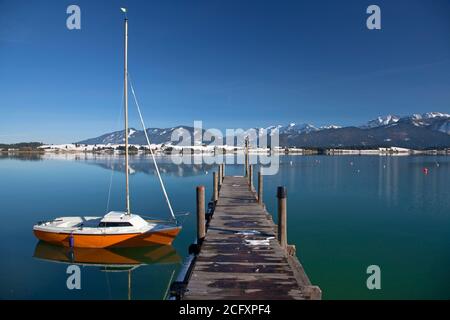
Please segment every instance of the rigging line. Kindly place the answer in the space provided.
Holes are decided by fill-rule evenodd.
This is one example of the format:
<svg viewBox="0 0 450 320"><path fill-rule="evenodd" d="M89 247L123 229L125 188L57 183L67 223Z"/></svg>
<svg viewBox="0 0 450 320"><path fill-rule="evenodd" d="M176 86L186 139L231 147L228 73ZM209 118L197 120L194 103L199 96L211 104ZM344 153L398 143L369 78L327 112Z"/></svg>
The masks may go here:
<svg viewBox="0 0 450 320"><path fill-rule="evenodd" d="M106 213L110 212L109 211L109 207L111 195L112 183L114 171L114 167L112 166L109 185L108 194L106 209Z"/></svg>
<svg viewBox="0 0 450 320"><path fill-rule="evenodd" d="M171 276L166 289L162 300L167 300L171 284L172 284L175 273L175 267L172 272Z"/></svg>
<svg viewBox="0 0 450 320"><path fill-rule="evenodd" d="M128 76L132 93L137 109L140 119L141 124L143 128L144 134L150 151L157 175L158 176L161 188L165 197L165 199L173 219L175 221L177 220L173 211L170 200L166 191L165 186L160 173L159 168L156 161L154 153L151 147L150 139L149 139L144 121L142 115L139 104L136 97L136 96L130 75L128 71Z"/></svg>
<svg viewBox="0 0 450 320"><path fill-rule="evenodd" d="M112 185L114 172L115 172L114 167L114 165L112 165L111 170L110 180L109 185L107 202L106 209L106 213L110 212L109 211L109 207L111 196ZM119 113L117 118L115 127L118 128L119 126L119 122L122 115L123 110L122 106L124 99L124 91L122 88L121 106L119 109Z"/></svg>

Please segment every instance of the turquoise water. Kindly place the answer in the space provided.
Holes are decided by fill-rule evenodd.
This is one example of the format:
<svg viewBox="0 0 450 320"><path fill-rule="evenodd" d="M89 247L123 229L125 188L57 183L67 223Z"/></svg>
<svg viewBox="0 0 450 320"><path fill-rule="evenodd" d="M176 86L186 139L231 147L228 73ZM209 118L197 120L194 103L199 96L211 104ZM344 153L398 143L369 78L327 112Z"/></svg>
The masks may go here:
<svg viewBox="0 0 450 320"><path fill-rule="evenodd" d="M279 174L265 177L264 197L268 210L274 214L276 205L275 193L277 185L285 185L288 189L288 241L297 246L297 253L312 282L322 288L324 299L450 299L450 157L429 156L423 157L334 156L282 156ZM81 265L81 290L68 290L66 284L68 267L74 257L63 249L45 246L35 239L31 230L34 222L64 215L103 215L108 209L123 210L123 158L111 156L73 155L47 155L27 157L1 156L0 161L0 194L2 221L0 228L0 251L2 258L0 269L0 299L163 299L170 282L176 274L195 236L195 186L202 184L207 187L207 199L211 197L212 172L216 167L208 165L174 165L166 158L159 158L161 169L176 212L192 212L184 219L183 230L171 248L150 248L146 251L130 251L91 253L75 252L77 258L87 255L101 257L105 263L105 256L112 254L120 260L134 263L120 268L109 264ZM131 197L133 212L167 218L168 212L155 175L148 158L137 156L132 158ZM377 264L381 269L381 290L369 291L366 286L366 267ZM242 166L229 166L225 169L227 174L242 174ZM428 176L423 173L423 167L429 168Z"/></svg>

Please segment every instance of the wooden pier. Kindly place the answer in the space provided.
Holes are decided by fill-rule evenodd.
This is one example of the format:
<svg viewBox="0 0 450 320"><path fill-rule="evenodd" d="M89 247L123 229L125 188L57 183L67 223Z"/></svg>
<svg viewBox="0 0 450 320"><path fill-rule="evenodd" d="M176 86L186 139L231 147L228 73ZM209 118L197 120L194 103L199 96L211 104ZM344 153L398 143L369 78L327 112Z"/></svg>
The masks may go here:
<svg viewBox="0 0 450 320"><path fill-rule="evenodd" d="M286 226L286 188L278 187L278 212L280 224L277 228L262 202L262 175L258 173L258 194L254 190L252 181L253 169L250 165L246 172L247 176L223 176L225 170L222 166L214 176L214 187L213 199L206 213L204 202L204 187L197 187L197 205L198 231L197 242L190 247L191 256L176 283L172 284L171 293L173 298L188 300L209 299L283 300L298 299L321 299L321 290L316 286L312 286L302 266L296 256L295 247L287 245Z"/></svg>

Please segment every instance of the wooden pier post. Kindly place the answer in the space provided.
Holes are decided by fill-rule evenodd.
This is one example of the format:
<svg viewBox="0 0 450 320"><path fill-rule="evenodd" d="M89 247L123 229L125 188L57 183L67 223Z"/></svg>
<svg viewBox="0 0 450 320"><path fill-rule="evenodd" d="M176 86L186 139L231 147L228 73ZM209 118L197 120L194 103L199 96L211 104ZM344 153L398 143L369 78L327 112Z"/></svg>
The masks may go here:
<svg viewBox="0 0 450 320"><path fill-rule="evenodd" d="M245 177L248 178L249 172L249 156L248 158L249 149L248 151L249 145L249 140L248 135L245 139L244 146L244 152L245 166L244 171L245 169Z"/></svg>
<svg viewBox="0 0 450 320"><path fill-rule="evenodd" d="M280 186L277 188L278 208L278 240L282 248L286 249L287 247L287 193L287 189L284 187Z"/></svg>
<svg viewBox="0 0 450 320"><path fill-rule="evenodd" d="M222 184L222 167L220 163L218 166L218 182L219 188Z"/></svg>
<svg viewBox="0 0 450 320"><path fill-rule="evenodd" d="M213 172L213 201L216 202L218 201L218 174L217 172Z"/></svg>
<svg viewBox="0 0 450 320"><path fill-rule="evenodd" d="M200 244L203 240L204 239L206 234L205 225L205 187L203 186L198 186L196 191L197 197L197 243Z"/></svg>
<svg viewBox="0 0 450 320"><path fill-rule="evenodd" d="M223 163L222 166L222 176L223 174L222 179L223 181L225 177L225 163Z"/></svg>
<svg viewBox="0 0 450 320"><path fill-rule="evenodd" d="M248 178L248 162L247 155L245 155L245 170L244 168L245 173L244 177Z"/></svg>
<svg viewBox="0 0 450 320"><path fill-rule="evenodd" d="M253 165L249 165L249 175L248 179L249 187L250 190L253 190Z"/></svg>
<svg viewBox="0 0 450 320"><path fill-rule="evenodd" d="M263 205L263 176L260 169L260 171L258 173L258 203L261 205Z"/></svg>

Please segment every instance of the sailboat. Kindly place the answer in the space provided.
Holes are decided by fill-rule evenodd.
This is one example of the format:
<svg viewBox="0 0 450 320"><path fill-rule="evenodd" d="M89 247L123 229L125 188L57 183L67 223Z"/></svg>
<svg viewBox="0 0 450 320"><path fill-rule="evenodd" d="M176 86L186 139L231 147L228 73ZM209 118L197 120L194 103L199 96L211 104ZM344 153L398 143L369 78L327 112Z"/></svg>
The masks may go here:
<svg viewBox="0 0 450 320"><path fill-rule="evenodd" d="M129 135L128 122L128 21L125 8L120 9L125 13L124 28L124 88L125 156L125 179L126 207L125 211L112 211L101 217L94 216L60 217L50 221L43 221L33 225L33 231L37 239L50 243L68 247L91 248L132 247L138 247L154 245L170 245L181 230L173 211L158 168L153 151L150 147L151 154L160 183L164 195L171 214L171 219L166 221L160 220L148 220L137 214L131 213L129 191L129 160L128 139ZM131 86L148 145L150 144L138 103L135 96L133 86Z"/></svg>

